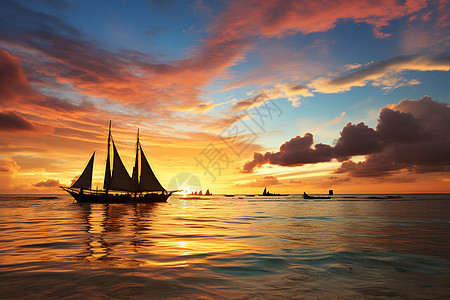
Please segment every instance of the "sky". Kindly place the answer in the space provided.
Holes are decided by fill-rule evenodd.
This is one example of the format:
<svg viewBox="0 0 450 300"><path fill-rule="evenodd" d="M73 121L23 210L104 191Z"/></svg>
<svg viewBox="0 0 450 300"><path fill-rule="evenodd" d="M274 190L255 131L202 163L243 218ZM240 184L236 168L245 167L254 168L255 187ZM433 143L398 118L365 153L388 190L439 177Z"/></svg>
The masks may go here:
<svg viewBox="0 0 450 300"><path fill-rule="evenodd" d="M7 1L0 1L0 175L0 193L58 193L60 185L69 186L81 173L95 150L93 188L102 189L107 148L108 124L112 121L112 135L126 168L131 174L138 128L142 146L158 179L166 189L187 188L209 190L214 193L260 193L266 186L271 192L290 193L327 193L330 188L337 193L417 193L450 192L450 108L448 104L450 88L450 5L448 1L401 0L295 1L288 0L192 1L114 1Z"/></svg>

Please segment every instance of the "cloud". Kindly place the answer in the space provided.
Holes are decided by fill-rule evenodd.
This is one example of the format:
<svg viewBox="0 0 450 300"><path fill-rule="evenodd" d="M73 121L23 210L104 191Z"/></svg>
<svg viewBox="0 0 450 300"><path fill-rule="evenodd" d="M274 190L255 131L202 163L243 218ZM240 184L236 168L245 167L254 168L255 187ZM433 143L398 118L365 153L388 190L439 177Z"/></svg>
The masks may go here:
<svg viewBox="0 0 450 300"><path fill-rule="evenodd" d="M27 79L20 65L20 60L16 57L10 55L6 50L0 49L0 105L7 104L20 98L20 97L31 93L32 89L28 83Z"/></svg>
<svg viewBox="0 0 450 300"><path fill-rule="evenodd" d="M380 35L381 27L388 25L390 21L416 12L427 6L426 1L415 1L399 2L391 0L379 1L321 1L321 2L286 0L282 1L276 0L254 1L234 1L230 3L228 10L221 15L212 30L214 30L217 40L228 40L246 35L262 35L268 37L282 37L300 32L304 34L326 31L335 27L338 21L343 19L366 23L372 25L376 35Z"/></svg>
<svg viewBox="0 0 450 300"><path fill-rule="evenodd" d="M335 184L347 182L351 181L351 178L347 177L342 178L340 177L335 176L331 176L327 178L330 183L337 183Z"/></svg>
<svg viewBox="0 0 450 300"><path fill-rule="evenodd" d="M401 33L402 51L409 54L426 52L443 53L447 53L450 46L450 40L449 36L450 32L450 4L446 1L430 1L427 8L423 10L418 14L412 15L409 19L408 27Z"/></svg>
<svg viewBox="0 0 450 300"><path fill-rule="evenodd" d="M294 107L299 106L301 97L309 97L314 95L305 87L300 83L296 82L292 82L290 83L284 83L276 84L273 88L267 89L263 89L255 95L238 101L232 106L231 111L235 111L246 110L254 107L258 107L262 105L265 101L269 100L273 100L283 98L287 98L287 100L291 102Z"/></svg>
<svg viewBox="0 0 450 300"><path fill-rule="evenodd" d="M303 182L300 180L296 180L292 179L288 182L291 183L296 184L300 184Z"/></svg>
<svg viewBox="0 0 450 300"><path fill-rule="evenodd" d="M285 166L299 166L307 164L330 161L333 157L333 149L331 146L323 144L316 144L314 148L312 148L313 144L313 134L307 133L302 137L298 136L286 142L280 146L280 151L272 153L267 151L264 155L256 152L255 153L252 161L246 163L243 167L242 172L247 173L253 172L254 168L260 167L264 164L271 164Z"/></svg>
<svg viewBox="0 0 450 300"><path fill-rule="evenodd" d="M96 42L88 41L83 33L56 17L29 9L19 4L3 0L0 6L3 15L0 21L0 40L23 52L20 56L23 60L30 56L34 57L27 60L27 71L43 84L51 85L52 80L72 87L76 92L92 97L103 98L109 101L139 107L146 106L154 112L162 113L175 107L194 110L197 105L203 106L201 110L214 108L200 99L202 88L217 76L225 74L228 68L245 59L246 52L253 48L258 37L277 38L298 33L306 34L325 31L334 27L342 19L371 24L378 36L381 27L386 25L392 20L415 13L426 6L426 1L412 1L400 2L392 0L376 1L352 1L338 2L329 0L324 2L298 1L279 1L275 0L259 1L231 1L224 10L207 29L208 36L186 56L173 61L165 61L158 57L135 51L110 52L104 49ZM304 87L288 90L280 88L282 92L305 96L311 93ZM298 97L294 96L290 99L294 105L298 105ZM240 108L255 102L244 101Z"/></svg>
<svg viewBox="0 0 450 300"><path fill-rule="evenodd" d="M54 97L42 97L30 100L29 103L33 104L47 110L61 112L91 112L97 109L92 102L84 101L80 103L74 104L69 100L61 99Z"/></svg>
<svg viewBox="0 0 450 300"><path fill-rule="evenodd" d="M313 97L315 93L337 93L349 91L354 87L362 87L369 84L379 87L387 92L403 86L409 86L421 84L420 80L414 79L408 79L399 74L405 71L450 71L450 56L409 55L407 56L399 56L378 62L372 62L363 66L359 64L346 65L342 67L342 72L330 77L319 77L306 84L302 82L294 82L277 84L272 88L267 88L263 89L254 96L236 102L232 109L235 111L252 107L259 106L262 101L269 99L273 99L286 98L295 107L299 106L302 98L309 97Z"/></svg>
<svg viewBox="0 0 450 300"><path fill-rule="evenodd" d="M409 80L397 75L401 72L409 70L420 71L450 71L450 56L433 56L409 55L407 56L399 56L375 63L371 63L363 67L354 69L348 73L339 74L334 77L319 77L307 85L313 92L326 93L335 93L348 91L353 87L361 87L370 83L375 86L378 86L388 91L405 85L413 85L421 83L415 79Z"/></svg>
<svg viewBox="0 0 450 300"><path fill-rule="evenodd" d="M262 105L265 101L269 99L269 97L263 92L261 92L254 96L250 97L246 99L243 99L237 102L232 106L231 110L234 111L245 110Z"/></svg>
<svg viewBox="0 0 450 300"><path fill-rule="evenodd" d="M403 171L415 173L438 172L450 172L450 113L450 108L447 103L439 103L427 96L417 100L403 100L395 105L389 105L381 110L377 126L375 130L362 123L356 124L348 123L343 129L335 145L314 144L312 134L308 133L302 137L298 136L283 144L278 152L267 152L263 154L255 152L252 160L243 165L242 172L251 173L254 169L266 164L286 166L297 166L322 162L327 162L336 159L343 162L335 172L347 174L354 177L378 177L390 175ZM355 162L349 158L359 155L366 155L365 161Z"/></svg>
<svg viewBox="0 0 450 300"><path fill-rule="evenodd" d="M242 184L238 184L237 186L254 187L269 187L271 186L280 184L277 178L273 176L265 176L265 177L252 180L250 182Z"/></svg>
<svg viewBox="0 0 450 300"><path fill-rule="evenodd" d="M340 134L340 136L334 148L334 153L333 157L338 158L342 160L355 155L364 155L380 151L381 147L378 139L377 134L374 129L370 128L362 122L356 125L349 123L344 127Z"/></svg>
<svg viewBox="0 0 450 300"><path fill-rule="evenodd" d="M58 187L60 184L59 180L51 179L47 179L49 180L39 182L34 184L33 185L33 186L38 187L46 187L44 188L51 187Z"/></svg>
<svg viewBox="0 0 450 300"><path fill-rule="evenodd" d="M382 110L377 128L380 141L383 145L382 151L367 156L364 161L356 163L352 161L344 162L336 172L348 174L355 177L379 177L405 170L413 173L450 172L450 131L450 108L447 103L439 103L427 96L417 101L405 99L398 104Z"/></svg>
<svg viewBox="0 0 450 300"><path fill-rule="evenodd" d="M31 131L35 130L35 128L32 123L24 118L20 115L14 111L3 111L5 112L0 112L0 131L6 132L19 131Z"/></svg>
<svg viewBox="0 0 450 300"><path fill-rule="evenodd" d="M40 118L53 118L58 115L70 113L93 113L96 109L92 102L84 100L77 100L61 99L57 97L47 96L32 87L29 82L21 65L19 58L0 48L0 93L3 95L0 98L0 106L8 108L13 107L22 111ZM0 112L0 131L34 130L37 128L15 111Z"/></svg>
<svg viewBox="0 0 450 300"><path fill-rule="evenodd" d="M344 118L346 114L346 112L342 112L340 117L337 117L331 121L332 124L336 124L342 121L343 121Z"/></svg>
<svg viewBox="0 0 450 300"><path fill-rule="evenodd" d="M0 174L13 174L17 172L20 168L20 166L13 160L3 159L5 160L0 160Z"/></svg>

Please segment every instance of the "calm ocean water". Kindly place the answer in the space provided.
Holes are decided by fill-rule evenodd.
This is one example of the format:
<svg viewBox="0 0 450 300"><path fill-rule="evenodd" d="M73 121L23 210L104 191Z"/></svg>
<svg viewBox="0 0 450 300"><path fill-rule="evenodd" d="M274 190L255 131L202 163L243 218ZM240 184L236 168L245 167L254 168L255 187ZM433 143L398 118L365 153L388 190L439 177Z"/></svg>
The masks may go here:
<svg viewBox="0 0 450 300"><path fill-rule="evenodd" d="M399 198L385 199L371 199L372 195L338 195L332 200L304 200L298 195L283 197L210 196L197 200L185 200L172 196L167 203L149 204L87 204L79 205L68 195L55 195L57 199L42 199L43 195L0 195L0 298L19 299L54 298L159 299L431 299L450 299L450 195L403 195Z"/></svg>

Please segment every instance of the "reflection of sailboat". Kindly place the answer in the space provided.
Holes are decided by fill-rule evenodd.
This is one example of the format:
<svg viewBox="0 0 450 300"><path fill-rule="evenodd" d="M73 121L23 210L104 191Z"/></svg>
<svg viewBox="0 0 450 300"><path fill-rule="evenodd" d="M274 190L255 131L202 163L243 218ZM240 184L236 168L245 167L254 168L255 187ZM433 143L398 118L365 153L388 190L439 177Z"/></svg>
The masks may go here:
<svg viewBox="0 0 450 300"><path fill-rule="evenodd" d="M70 187L61 187L70 194L79 202L119 203L130 202L165 202L171 194L163 188L154 174L150 166L139 141L139 130L138 132L136 148L136 157L132 177L130 177L118 153L113 139L111 133L111 123L110 121L108 140L107 156L104 183L104 190L91 190L93 167L95 151L83 172L76 182ZM113 154L112 173L111 171L110 156L111 142L113 147ZM109 191L116 191L121 193L110 194Z"/></svg>
<svg viewBox="0 0 450 300"><path fill-rule="evenodd" d="M78 209L81 222L84 226L87 238L85 245L85 250L76 256L88 261L106 261L124 264L132 264L139 263L139 259L130 258L128 253L124 253L123 247L133 246L129 250L141 255L149 252L154 242L146 237L146 233L151 227L151 223L154 217L154 212L158 204L151 203L147 204L142 203L126 204L107 204L100 206L95 206L89 203L83 203Z"/></svg>

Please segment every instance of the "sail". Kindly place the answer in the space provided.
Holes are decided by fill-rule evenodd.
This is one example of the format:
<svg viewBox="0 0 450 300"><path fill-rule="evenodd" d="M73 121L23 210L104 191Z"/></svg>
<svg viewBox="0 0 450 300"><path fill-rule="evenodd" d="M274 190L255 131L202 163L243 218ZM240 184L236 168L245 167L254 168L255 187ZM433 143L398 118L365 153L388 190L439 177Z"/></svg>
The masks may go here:
<svg viewBox="0 0 450 300"><path fill-rule="evenodd" d="M113 170L111 180L109 187L110 190L127 191L132 192L136 190L132 180L123 164L115 146L114 141L112 142L113 148Z"/></svg>
<svg viewBox="0 0 450 300"><path fill-rule="evenodd" d="M136 159L135 164L133 168L132 179L133 184L136 190L138 190L139 183L138 182L138 159L136 154Z"/></svg>
<svg viewBox="0 0 450 300"><path fill-rule="evenodd" d="M149 164L141 147L141 172L139 188L140 191L165 191L165 189L163 188L154 174Z"/></svg>
<svg viewBox="0 0 450 300"><path fill-rule="evenodd" d="M103 189L107 191L109 190L109 188L111 181L111 177L110 158L110 150L111 132L111 122L110 120L109 127L108 141L107 150L107 155L105 172Z"/></svg>
<svg viewBox="0 0 450 300"><path fill-rule="evenodd" d="M71 187L72 188L77 188L90 190L91 188L92 179L93 167L95 152L94 152L87 165L83 172L78 179Z"/></svg>
<svg viewBox="0 0 450 300"><path fill-rule="evenodd" d="M105 190L109 190L110 185L111 181L111 174L110 161L109 154L108 152L107 159L105 173L103 189Z"/></svg>
<svg viewBox="0 0 450 300"><path fill-rule="evenodd" d="M139 128L138 130L137 137L136 150L135 163L133 168L132 179L134 185L136 190L140 189L139 188Z"/></svg>

